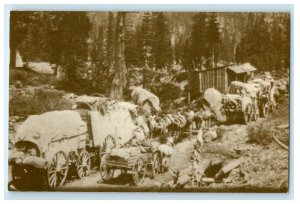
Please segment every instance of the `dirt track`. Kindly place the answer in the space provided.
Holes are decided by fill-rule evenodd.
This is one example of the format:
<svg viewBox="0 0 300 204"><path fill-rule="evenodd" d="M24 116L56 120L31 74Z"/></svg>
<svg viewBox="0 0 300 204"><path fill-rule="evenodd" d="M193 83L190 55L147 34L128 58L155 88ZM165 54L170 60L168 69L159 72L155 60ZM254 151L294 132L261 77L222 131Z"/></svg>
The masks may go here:
<svg viewBox="0 0 300 204"><path fill-rule="evenodd" d="M215 157L219 157L223 159L225 163L233 159L242 157L245 160L241 167L245 176L241 177L238 171L232 171L229 177L233 182L227 183L214 183L202 186L196 189L189 189L192 187L187 184L185 191L194 190L206 192L209 191L237 191L248 192L252 191L261 192L267 192L271 191L278 192L286 192L288 184L288 152L280 147L277 143L273 142L268 146L263 146L247 143L247 133L245 125L232 125L228 126L222 126L226 132L221 139L205 144L203 152L203 155L210 158ZM108 183L102 183L99 172L94 170L88 178L69 180L64 186L57 189L59 191L158 191L171 190L166 188L164 184L172 183L172 175L168 172L158 175L154 179L146 178L143 184L137 187L132 185L132 181L129 175L118 175L118 172L115 173L115 177ZM177 169L183 172L187 171L191 164L190 159L191 153L195 140L193 136L175 146L175 152L172 158L172 169Z"/></svg>

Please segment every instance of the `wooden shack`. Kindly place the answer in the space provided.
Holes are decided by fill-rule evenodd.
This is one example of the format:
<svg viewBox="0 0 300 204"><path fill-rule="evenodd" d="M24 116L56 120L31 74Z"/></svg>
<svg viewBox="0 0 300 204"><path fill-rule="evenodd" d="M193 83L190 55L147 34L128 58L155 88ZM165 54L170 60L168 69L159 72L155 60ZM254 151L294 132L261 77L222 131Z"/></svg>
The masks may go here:
<svg viewBox="0 0 300 204"><path fill-rule="evenodd" d="M193 98L197 97L203 93L206 89L210 88L214 88L222 93L226 93L231 82L234 81L240 81L246 83L249 78L253 72L257 70L257 69L248 63L237 65L238 64L224 66L213 69L211 69L200 71L193 71L190 76L191 90L190 89L191 97Z"/></svg>

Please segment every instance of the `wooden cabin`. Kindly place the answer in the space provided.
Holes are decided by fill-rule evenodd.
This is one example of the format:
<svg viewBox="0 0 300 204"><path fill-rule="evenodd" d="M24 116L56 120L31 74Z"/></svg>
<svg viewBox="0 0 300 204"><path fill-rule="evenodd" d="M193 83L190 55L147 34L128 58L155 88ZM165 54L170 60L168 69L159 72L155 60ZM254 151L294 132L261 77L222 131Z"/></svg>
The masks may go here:
<svg viewBox="0 0 300 204"><path fill-rule="evenodd" d="M233 81L240 81L246 83L253 72L257 70L257 69L248 63L238 65L236 64L219 67L202 71L195 71L191 72L190 77L190 82L191 86L190 87L191 98L196 98L200 96L206 89L210 88L214 88L223 93L227 93L229 85ZM189 76L189 72L182 72L177 74L173 77L173 81L175 81L179 84L183 82L188 80ZM186 88L189 88L187 85Z"/></svg>
<svg viewBox="0 0 300 204"><path fill-rule="evenodd" d="M257 70L257 69L248 63L244 63L246 64L237 65L235 64L216 68L202 71L198 71L197 76L197 77L193 76L191 80L192 85L197 85L192 87L197 90L192 90L192 92L197 91L195 92L202 93L207 89L210 88L214 88L221 92L222 93L226 93L231 82L234 81L240 81L244 83L246 83L253 72ZM198 84L198 88L196 88L197 86Z"/></svg>

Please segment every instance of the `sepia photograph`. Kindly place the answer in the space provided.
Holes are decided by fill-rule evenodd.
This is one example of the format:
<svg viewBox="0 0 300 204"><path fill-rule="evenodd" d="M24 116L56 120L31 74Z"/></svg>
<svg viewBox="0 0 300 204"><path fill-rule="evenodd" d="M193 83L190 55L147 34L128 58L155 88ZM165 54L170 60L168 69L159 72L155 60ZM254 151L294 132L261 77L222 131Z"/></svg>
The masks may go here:
<svg viewBox="0 0 300 204"><path fill-rule="evenodd" d="M9 93L8 180L7 187L9 191L78 192L213 192L288 193L290 189L289 181L290 141L290 12L174 12L142 11L32 11L10 10L9 15Z"/></svg>

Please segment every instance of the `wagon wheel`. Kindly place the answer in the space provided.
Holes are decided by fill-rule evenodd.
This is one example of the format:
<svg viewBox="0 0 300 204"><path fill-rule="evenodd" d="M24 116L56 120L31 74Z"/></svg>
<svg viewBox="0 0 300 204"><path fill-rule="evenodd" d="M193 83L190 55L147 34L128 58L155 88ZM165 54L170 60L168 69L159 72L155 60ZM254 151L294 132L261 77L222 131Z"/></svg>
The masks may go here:
<svg viewBox="0 0 300 204"><path fill-rule="evenodd" d="M244 112L244 120L245 124L247 124L251 121L252 115L252 111L251 106L249 103L246 107L245 111Z"/></svg>
<svg viewBox="0 0 300 204"><path fill-rule="evenodd" d="M140 183L144 180L146 172L146 167L145 162L141 159L137 159L132 168L132 175L135 186L136 185L140 184Z"/></svg>
<svg viewBox="0 0 300 204"><path fill-rule="evenodd" d="M100 174L103 181L105 182L109 180L113 177L114 171L114 169L108 166L107 165L107 159L108 155L106 154L101 157L100 166Z"/></svg>
<svg viewBox="0 0 300 204"><path fill-rule="evenodd" d="M111 150L112 149L116 146L116 143L115 138L114 138L110 135L109 135L105 138L101 152L101 157L106 154L108 154Z"/></svg>
<svg viewBox="0 0 300 204"><path fill-rule="evenodd" d="M79 177L82 178L88 176L90 171L91 165L91 161L90 154L86 151L85 150L81 152L78 159L77 166L77 172Z"/></svg>
<svg viewBox="0 0 300 204"><path fill-rule="evenodd" d="M160 173L160 161L157 153L153 155L152 162L152 176L154 177L158 174Z"/></svg>
<svg viewBox="0 0 300 204"><path fill-rule="evenodd" d="M68 172L69 168L68 163L68 159L64 151L58 151L54 156L48 167L47 173L48 179L48 184L50 188L54 188L63 185L66 179Z"/></svg>

